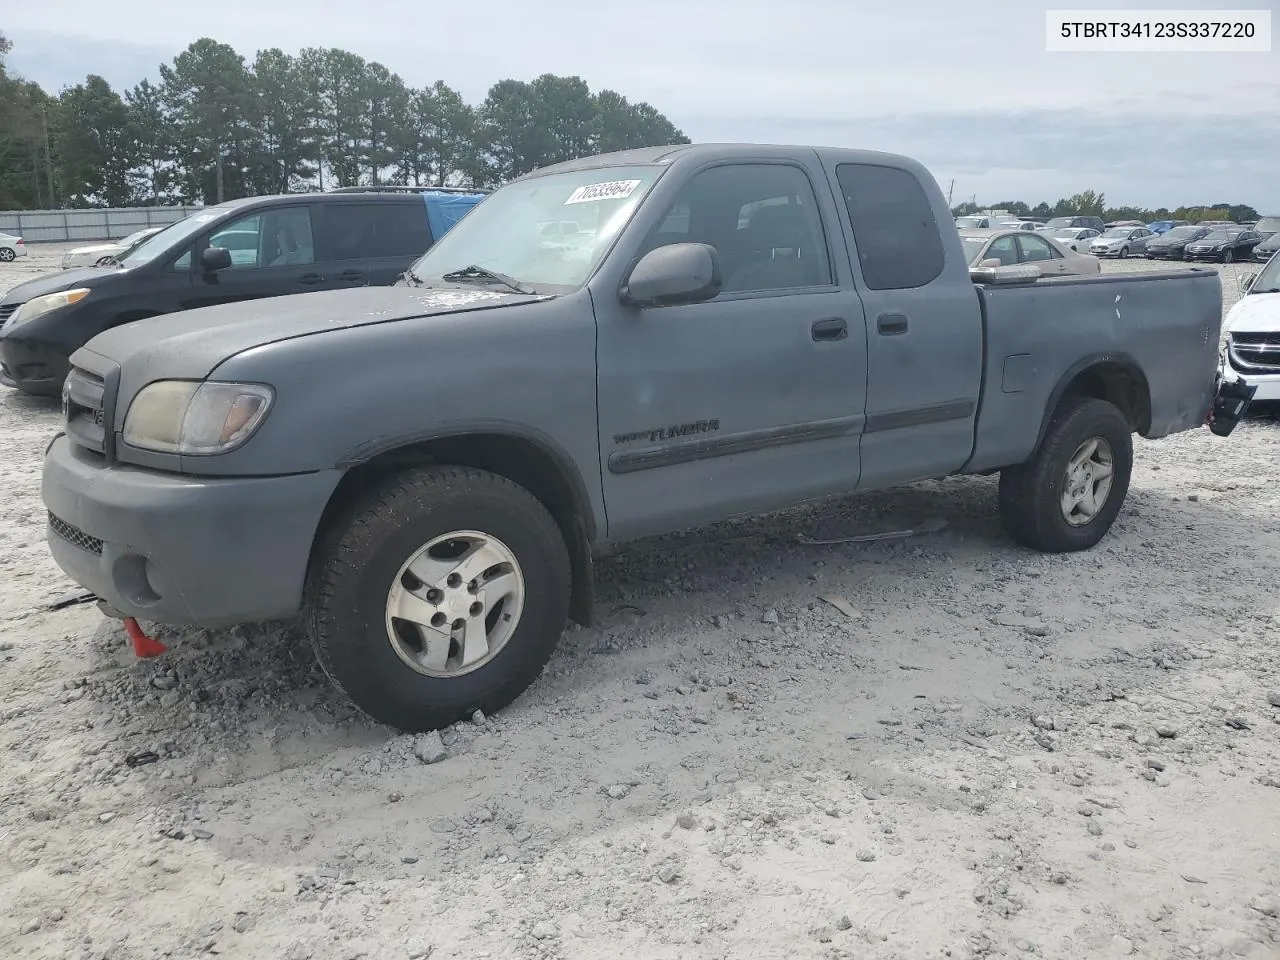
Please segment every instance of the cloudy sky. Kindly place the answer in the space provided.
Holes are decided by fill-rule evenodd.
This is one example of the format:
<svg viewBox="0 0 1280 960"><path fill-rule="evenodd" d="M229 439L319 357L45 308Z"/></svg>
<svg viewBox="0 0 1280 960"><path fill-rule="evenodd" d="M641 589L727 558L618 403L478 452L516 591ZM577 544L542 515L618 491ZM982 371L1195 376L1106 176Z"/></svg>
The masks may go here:
<svg viewBox="0 0 1280 960"><path fill-rule="evenodd" d="M1230 201L1280 214L1280 46L1268 53L1086 54L1045 52L1045 9L1275 9L1277 0L1095 0L1083 3L1066 0L738 0L716 4L671 0L605 5L574 0L490 0L466 23L421 0L364 0L353 4L251 0L159 5L152 0L56 0L6 4L3 29L14 43L10 68L54 91L95 71L119 88L133 85L202 34L226 42L250 59L257 49L339 46L386 65L416 87L442 79L478 103L492 82L507 77L528 79L545 72L583 77L594 90L605 86L658 107L695 141L778 142L853 146L907 153L923 161L955 199L1051 201L1089 188L1104 192L1111 204L1172 205Z"/></svg>

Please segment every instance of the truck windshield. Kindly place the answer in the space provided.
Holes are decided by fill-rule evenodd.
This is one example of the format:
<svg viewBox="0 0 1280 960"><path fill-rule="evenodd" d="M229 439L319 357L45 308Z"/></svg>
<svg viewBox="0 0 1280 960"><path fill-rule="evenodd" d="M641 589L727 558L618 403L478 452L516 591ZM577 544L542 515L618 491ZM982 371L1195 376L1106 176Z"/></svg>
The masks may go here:
<svg viewBox="0 0 1280 960"><path fill-rule="evenodd" d="M568 293L584 285L665 167L635 165L600 168L545 175L511 183L485 198L412 265L408 276L429 285L448 275L475 267L516 281L522 288L538 293Z"/></svg>

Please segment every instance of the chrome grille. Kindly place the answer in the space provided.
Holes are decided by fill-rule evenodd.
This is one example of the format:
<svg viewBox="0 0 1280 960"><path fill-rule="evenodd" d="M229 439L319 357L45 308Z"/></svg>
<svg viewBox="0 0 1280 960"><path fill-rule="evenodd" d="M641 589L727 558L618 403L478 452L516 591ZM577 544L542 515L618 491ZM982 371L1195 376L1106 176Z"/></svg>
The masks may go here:
<svg viewBox="0 0 1280 960"><path fill-rule="evenodd" d="M77 443L97 453L105 453L106 439L104 404L105 383L103 378L79 367L73 367L66 378L63 390L63 412L68 435Z"/></svg>
<svg viewBox="0 0 1280 960"><path fill-rule="evenodd" d="M4 321L13 315L21 304L12 303L0 305L0 322Z"/></svg>
<svg viewBox="0 0 1280 960"><path fill-rule="evenodd" d="M1280 372L1280 331L1275 332L1236 332L1229 335L1228 346L1228 353L1232 366L1241 370L1263 371L1270 373Z"/></svg>
<svg viewBox="0 0 1280 960"><path fill-rule="evenodd" d="M103 541L91 536L49 512L48 517L48 527L55 535L81 549L96 555L102 555Z"/></svg>

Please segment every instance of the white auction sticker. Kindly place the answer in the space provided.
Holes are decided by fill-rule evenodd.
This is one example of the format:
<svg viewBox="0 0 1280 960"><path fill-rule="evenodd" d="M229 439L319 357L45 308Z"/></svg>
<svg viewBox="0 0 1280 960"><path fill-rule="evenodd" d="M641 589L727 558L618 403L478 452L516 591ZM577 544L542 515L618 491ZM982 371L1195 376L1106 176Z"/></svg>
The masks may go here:
<svg viewBox="0 0 1280 960"><path fill-rule="evenodd" d="M1225 10L1050 10L1046 12L1046 52L1271 52L1272 11L1259 9Z"/></svg>
<svg viewBox="0 0 1280 960"><path fill-rule="evenodd" d="M590 184L576 189L565 202L566 205L603 200L625 199L631 195L641 182L637 179Z"/></svg>

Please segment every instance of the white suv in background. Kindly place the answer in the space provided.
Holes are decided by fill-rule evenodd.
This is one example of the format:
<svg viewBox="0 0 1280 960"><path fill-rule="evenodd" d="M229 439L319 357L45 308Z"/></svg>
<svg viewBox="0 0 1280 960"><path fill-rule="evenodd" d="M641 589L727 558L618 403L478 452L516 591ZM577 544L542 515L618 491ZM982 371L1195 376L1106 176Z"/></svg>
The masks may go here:
<svg viewBox="0 0 1280 960"><path fill-rule="evenodd" d="M1253 402L1280 402L1280 252L1276 252L1258 274L1245 279L1246 293L1228 312L1224 325L1227 331L1222 373L1224 381L1242 380L1248 385L1257 387Z"/></svg>

